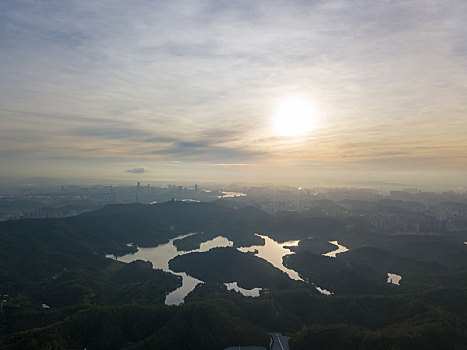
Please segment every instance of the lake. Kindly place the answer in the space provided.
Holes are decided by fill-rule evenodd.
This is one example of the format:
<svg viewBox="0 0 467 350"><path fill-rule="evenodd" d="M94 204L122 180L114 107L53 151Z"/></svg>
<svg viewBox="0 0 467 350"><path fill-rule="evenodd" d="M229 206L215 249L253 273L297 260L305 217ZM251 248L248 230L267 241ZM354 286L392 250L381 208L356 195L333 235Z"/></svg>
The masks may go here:
<svg viewBox="0 0 467 350"><path fill-rule="evenodd" d="M182 272L175 272L169 268L169 261L177 256L195 252L206 252L213 248L220 247L233 247L233 242L222 236L218 236L205 242L201 243L200 248L189 251L177 251L176 246L172 243L176 240L185 238L197 234L195 233L188 233L190 234L181 235L172 239L167 243L159 245L155 247L143 248L139 247L137 252L124 255L116 258L116 260L128 263L137 260L149 261L153 264L153 268L162 270L176 275L182 277L182 286L168 294L165 300L165 304L170 305L177 305L183 303L185 297L199 284L204 282ZM235 283L226 284L228 289L233 289L241 293L246 296L259 296L260 287L250 290L241 288ZM115 258L113 255L107 255L108 258Z"/></svg>
<svg viewBox="0 0 467 350"><path fill-rule="evenodd" d="M224 284L227 288L227 290L234 290L246 296L257 297L260 295L260 290L261 292L262 288L254 288L250 290L239 287L237 282L232 282L234 283L224 283Z"/></svg>
<svg viewBox="0 0 467 350"><path fill-rule="evenodd" d="M349 249L348 248L344 246L339 244L338 241L330 241L328 242L338 247L334 250L324 254L321 255L334 258L336 258L337 254L343 253L349 251Z"/></svg>
<svg viewBox="0 0 467 350"><path fill-rule="evenodd" d="M399 283L402 278L400 275L392 273L387 273L388 278L387 279L387 283L390 283L396 285L400 285L400 283Z"/></svg>
<svg viewBox="0 0 467 350"><path fill-rule="evenodd" d="M263 235L255 234L265 240L265 245L256 245L248 247L244 247L238 248L239 251L244 252L255 252L255 256L265 259L269 262L275 267L286 273L291 279L303 281L303 280L296 271L290 269L284 266L283 261L283 256L294 253L286 247L293 246L297 246L300 241L290 241L282 243L279 243L272 239L267 236Z"/></svg>
<svg viewBox="0 0 467 350"><path fill-rule="evenodd" d="M130 253L116 258L114 255L107 255L108 258L112 258L127 263L137 260L149 261L153 264L153 268L162 270L176 275L182 277L182 286L168 294L165 300L165 304L170 305L178 305L183 303L185 297L199 284L204 282L189 275L184 272L178 272L172 271L169 267L169 261L177 256L195 252L206 252L213 248L222 247L232 247L234 243L227 238L222 236L218 236L205 242L201 243L200 248L188 251L178 251L173 242L196 234L197 233L188 233L190 234L181 235L172 239L167 243L159 245L155 247L144 248L138 247L138 251L134 253ZM279 243L268 236L255 234L264 239L265 244L236 248L242 252L253 252L258 257L266 260L274 266L288 275L291 279L299 281L304 281L297 272L286 267L283 263L283 256L295 253L286 247L297 246L299 242L298 240L290 241ZM228 290L234 290L245 296L258 297L262 288L254 288L250 290L239 287L237 282L225 283L224 284ZM319 292L325 295L331 295L331 292L312 283ZM330 253L347 251L347 248L339 245L338 249Z"/></svg>

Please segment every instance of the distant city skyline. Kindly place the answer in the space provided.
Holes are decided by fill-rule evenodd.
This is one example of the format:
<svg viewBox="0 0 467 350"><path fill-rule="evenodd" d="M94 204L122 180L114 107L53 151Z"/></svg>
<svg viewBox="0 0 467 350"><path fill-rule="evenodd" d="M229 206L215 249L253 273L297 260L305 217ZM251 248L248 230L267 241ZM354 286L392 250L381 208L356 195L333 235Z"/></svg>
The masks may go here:
<svg viewBox="0 0 467 350"><path fill-rule="evenodd" d="M7 1L0 2L0 177L97 178L146 183L155 181L274 182L305 185L380 181L418 186L451 188L467 186L467 2L460 0L380 1L152 1ZM296 100L312 111L301 118L313 118L313 123L300 122L291 129L283 125L289 117L280 107ZM279 113L284 113L280 131L275 120Z"/></svg>

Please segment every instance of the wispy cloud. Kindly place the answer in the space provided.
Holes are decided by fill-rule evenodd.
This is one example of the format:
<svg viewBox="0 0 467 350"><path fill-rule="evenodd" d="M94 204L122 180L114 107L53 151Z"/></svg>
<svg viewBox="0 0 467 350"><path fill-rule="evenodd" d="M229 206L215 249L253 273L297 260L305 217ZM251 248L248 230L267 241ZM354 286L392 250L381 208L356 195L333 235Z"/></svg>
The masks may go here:
<svg viewBox="0 0 467 350"><path fill-rule="evenodd" d="M261 156L262 153L258 151L253 151L240 148L232 148L217 146L207 142L197 141L199 142L191 142L180 141L171 143L168 147L155 150L151 153L168 157L175 157L178 159L206 162L218 162L227 160L231 162L250 160Z"/></svg>
<svg viewBox="0 0 467 350"><path fill-rule="evenodd" d="M64 2L0 1L0 160L11 163L15 153L15 162L57 158L56 168L72 172L65 159L103 159L110 168L115 161L177 161L216 164L259 164L277 161L309 164L330 162L345 169L351 161L363 167L373 159L390 167L407 165L403 159L429 159L434 167L444 165L447 152L453 168L465 170L467 93L466 26L467 1L459 0L382 1L215 1L101 1L76 0ZM297 94L310 100L319 110L319 129L299 142L285 142L271 134L271 118L276 103L282 98Z"/></svg>

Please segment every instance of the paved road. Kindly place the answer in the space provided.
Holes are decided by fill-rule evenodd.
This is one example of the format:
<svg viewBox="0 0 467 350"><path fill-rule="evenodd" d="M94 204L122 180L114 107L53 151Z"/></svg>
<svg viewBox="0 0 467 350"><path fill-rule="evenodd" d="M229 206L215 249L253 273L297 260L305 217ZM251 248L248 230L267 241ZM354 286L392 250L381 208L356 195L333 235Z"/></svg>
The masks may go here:
<svg viewBox="0 0 467 350"><path fill-rule="evenodd" d="M277 332L270 333L270 334L273 340L272 350L289 350L288 340L289 338Z"/></svg>
<svg viewBox="0 0 467 350"><path fill-rule="evenodd" d="M263 347L253 346L237 346L233 347L230 347L223 350L265 350L267 349Z"/></svg>
<svg viewBox="0 0 467 350"><path fill-rule="evenodd" d="M278 332L272 332L270 334L272 341L272 350L289 350L289 348L288 341L289 337L287 337ZM251 346L233 346L235 347L230 347L223 350L267 350L263 347Z"/></svg>

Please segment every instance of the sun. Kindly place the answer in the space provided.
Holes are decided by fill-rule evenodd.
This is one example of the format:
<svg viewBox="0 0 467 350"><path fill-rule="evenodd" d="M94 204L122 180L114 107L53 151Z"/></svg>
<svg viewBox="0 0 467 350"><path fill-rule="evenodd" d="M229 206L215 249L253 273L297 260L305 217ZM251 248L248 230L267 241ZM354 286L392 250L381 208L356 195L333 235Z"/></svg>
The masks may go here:
<svg viewBox="0 0 467 350"><path fill-rule="evenodd" d="M311 105L306 100L294 99L286 100L278 106L274 115L274 131L276 135L285 137L300 136L308 133L315 127L316 121L316 115Z"/></svg>

